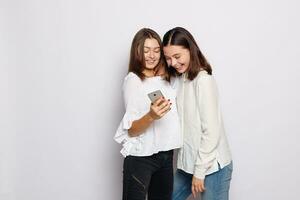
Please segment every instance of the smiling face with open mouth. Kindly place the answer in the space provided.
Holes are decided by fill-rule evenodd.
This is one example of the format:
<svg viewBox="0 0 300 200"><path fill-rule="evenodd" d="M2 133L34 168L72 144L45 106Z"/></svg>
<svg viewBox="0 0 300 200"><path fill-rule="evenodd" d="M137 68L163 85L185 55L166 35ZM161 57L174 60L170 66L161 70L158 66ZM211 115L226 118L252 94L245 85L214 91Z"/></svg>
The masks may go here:
<svg viewBox="0 0 300 200"><path fill-rule="evenodd" d="M153 38L149 38L145 40L144 45L144 53L145 61L146 67L145 65L146 70L154 70L155 68L158 64L160 60L161 53L160 46L157 40Z"/></svg>
<svg viewBox="0 0 300 200"><path fill-rule="evenodd" d="M168 64L168 66L175 68L178 73L183 73L187 71L189 67L190 61L190 51L182 46L176 45L168 45L163 48L165 57Z"/></svg>

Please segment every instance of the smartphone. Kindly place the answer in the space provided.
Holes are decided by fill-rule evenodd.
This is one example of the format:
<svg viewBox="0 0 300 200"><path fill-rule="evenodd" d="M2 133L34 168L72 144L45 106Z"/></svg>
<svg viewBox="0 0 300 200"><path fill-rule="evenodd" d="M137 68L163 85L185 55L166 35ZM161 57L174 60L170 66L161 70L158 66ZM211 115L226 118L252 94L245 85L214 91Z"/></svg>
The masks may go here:
<svg viewBox="0 0 300 200"><path fill-rule="evenodd" d="M157 99L159 99L161 97L163 97L163 95L161 91L160 90L156 90L156 91L149 93L148 96L150 99L153 104Z"/></svg>

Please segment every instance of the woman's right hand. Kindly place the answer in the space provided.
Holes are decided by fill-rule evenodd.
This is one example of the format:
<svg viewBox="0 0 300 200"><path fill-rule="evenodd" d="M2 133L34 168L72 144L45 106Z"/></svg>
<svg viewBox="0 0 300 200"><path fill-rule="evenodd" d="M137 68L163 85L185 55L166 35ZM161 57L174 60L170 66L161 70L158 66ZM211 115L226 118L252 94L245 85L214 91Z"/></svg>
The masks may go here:
<svg viewBox="0 0 300 200"><path fill-rule="evenodd" d="M169 99L167 100L162 97L158 99L153 103L151 105L149 113L148 113L152 119L156 120L162 118L166 113L170 111L171 107L170 107L172 104Z"/></svg>

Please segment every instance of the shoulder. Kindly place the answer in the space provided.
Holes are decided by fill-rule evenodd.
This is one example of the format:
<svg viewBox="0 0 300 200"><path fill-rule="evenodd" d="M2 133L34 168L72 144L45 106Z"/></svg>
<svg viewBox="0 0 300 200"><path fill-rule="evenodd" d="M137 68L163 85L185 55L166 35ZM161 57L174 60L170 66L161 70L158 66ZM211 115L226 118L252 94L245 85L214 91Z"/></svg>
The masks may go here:
<svg viewBox="0 0 300 200"><path fill-rule="evenodd" d="M140 86L142 84L142 80L134 73L132 72L130 72L125 76L123 84L123 88L127 88L130 87L128 88L136 87Z"/></svg>
<svg viewBox="0 0 300 200"><path fill-rule="evenodd" d="M124 81L124 83L141 83L142 81L135 73L131 72L130 72L125 76Z"/></svg>
<svg viewBox="0 0 300 200"><path fill-rule="evenodd" d="M178 76L174 77L171 77L170 82L171 87L174 89L178 88L179 83L180 79L180 77Z"/></svg>
<svg viewBox="0 0 300 200"><path fill-rule="evenodd" d="M136 81L141 81L141 80L135 73L131 72L130 72L125 76L124 81L133 81L131 80Z"/></svg>
<svg viewBox="0 0 300 200"><path fill-rule="evenodd" d="M194 83L199 86L200 85L215 84L215 80L213 76L209 74L205 71L200 71L194 80Z"/></svg>

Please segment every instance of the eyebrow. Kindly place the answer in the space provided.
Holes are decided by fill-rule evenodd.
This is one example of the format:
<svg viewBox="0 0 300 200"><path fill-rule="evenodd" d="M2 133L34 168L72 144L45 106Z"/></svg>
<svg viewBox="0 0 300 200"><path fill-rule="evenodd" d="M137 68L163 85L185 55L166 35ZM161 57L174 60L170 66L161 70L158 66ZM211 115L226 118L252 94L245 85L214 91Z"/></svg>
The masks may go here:
<svg viewBox="0 0 300 200"><path fill-rule="evenodd" d="M180 56L180 53L176 53L176 54L169 56L165 55L164 54L165 58L175 57L176 56Z"/></svg>
<svg viewBox="0 0 300 200"><path fill-rule="evenodd" d="M152 48L154 49L161 48L158 46L156 47ZM151 47L144 46L144 48L148 48L151 49Z"/></svg>

